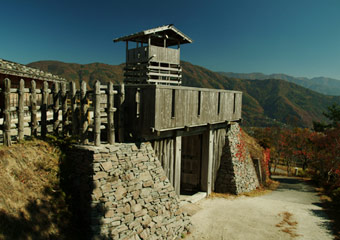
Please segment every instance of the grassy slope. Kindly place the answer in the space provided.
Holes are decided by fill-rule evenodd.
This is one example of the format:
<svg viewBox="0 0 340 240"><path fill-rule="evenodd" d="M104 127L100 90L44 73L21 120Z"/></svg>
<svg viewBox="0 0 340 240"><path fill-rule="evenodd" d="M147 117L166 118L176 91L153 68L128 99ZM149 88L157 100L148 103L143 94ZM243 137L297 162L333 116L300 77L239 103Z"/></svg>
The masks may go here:
<svg viewBox="0 0 340 240"><path fill-rule="evenodd" d="M61 155L59 149L45 142L38 140L23 142L9 147L0 146L0 239L60 239L68 232L70 215L68 211L64 195L59 186L59 163Z"/></svg>

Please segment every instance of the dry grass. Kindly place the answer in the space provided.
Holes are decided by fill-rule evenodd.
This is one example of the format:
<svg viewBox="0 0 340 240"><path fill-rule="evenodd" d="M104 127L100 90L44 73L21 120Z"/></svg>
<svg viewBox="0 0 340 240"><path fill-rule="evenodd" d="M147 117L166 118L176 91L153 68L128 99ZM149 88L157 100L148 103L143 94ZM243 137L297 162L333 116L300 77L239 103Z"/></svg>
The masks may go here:
<svg viewBox="0 0 340 240"><path fill-rule="evenodd" d="M250 192L242 193L238 195L231 194L227 193L218 193L212 192L210 196L208 197L213 198L219 198L234 199L241 196L251 197L255 197L264 195L269 193L276 189L279 185L280 183L276 181L270 180L268 180L266 184L266 187L260 187Z"/></svg>
<svg viewBox="0 0 340 240"><path fill-rule="evenodd" d="M211 198L223 198L230 199L234 199L238 196L237 195L226 193L218 193L212 192L210 196L208 197Z"/></svg>
<svg viewBox="0 0 340 240"><path fill-rule="evenodd" d="M0 146L0 239L50 239L59 235L59 227L57 226L61 220L66 207L64 199L63 193L59 188L59 181L58 177L59 169L59 162L61 154L59 149L43 141L37 140L33 140L16 144L9 147Z"/></svg>
<svg viewBox="0 0 340 240"><path fill-rule="evenodd" d="M281 222L277 224L276 223L276 227L280 228L280 231L284 232L290 235L290 237L294 238L300 236L300 235L296 233L296 228L298 224L298 222L292 220L293 216L294 215L288 212L281 212L283 213L279 213L278 215L283 218Z"/></svg>

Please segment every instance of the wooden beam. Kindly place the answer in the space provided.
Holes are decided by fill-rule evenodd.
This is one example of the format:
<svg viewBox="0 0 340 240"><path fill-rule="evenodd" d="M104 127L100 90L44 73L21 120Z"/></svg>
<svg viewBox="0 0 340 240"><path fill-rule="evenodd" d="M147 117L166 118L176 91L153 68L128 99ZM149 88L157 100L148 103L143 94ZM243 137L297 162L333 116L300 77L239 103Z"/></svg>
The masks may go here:
<svg viewBox="0 0 340 240"><path fill-rule="evenodd" d="M73 82L70 82L70 96L69 96L71 101L71 105L72 121L72 135L78 135L79 133L79 126L78 121L79 123L78 117L76 113L77 106L76 99L76 91L77 93L75 82L71 81Z"/></svg>
<svg viewBox="0 0 340 240"><path fill-rule="evenodd" d="M201 180L201 188L202 190L207 192L207 195L210 195L212 190L212 178L213 150L213 130L208 130L203 134L202 145L202 159Z"/></svg>
<svg viewBox="0 0 340 240"><path fill-rule="evenodd" d="M67 103L67 94L66 83L61 83L61 99L62 117L62 127L63 135L66 135L67 133L67 126L69 125L67 115L68 108Z"/></svg>
<svg viewBox="0 0 340 240"><path fill-rule="evenodd" d="M53 86L53 121L53 129L54 133L58 135L59 123L59 100L60 96L59 91L59 83L55 82Z"/></svg>
<svg viewBox="0 0 340 240"><path fill-rule="evenodd" d="M174 138L174 165L175 163L174 170L174 187L175 191L178 196L180 195L180 191L181 175L181 152L182 142L182 138L181 136L177 136L175 137Z"/></svg>
<svg viewBox="0 0 340 240"><path fill-rule="evenodd" d="M114 119L114 110L115 112L114 105L114 95L113 84L112 82L108 82L107 89L107 122L108 126L107 133L107 137L109 144L114 144L115 142L115 138Z"/></svg>
<svg viewBox="0 0 340 240"><path fill-rule="evenodd" d="M80 102L81 106L80 105L81 119L80 127L81 143L84 144L88 144L87 131L88 126L87 111L88 110L87 103L87 98L86 93L87 89L86 82L84 81L81 82Z"/></svg>
<svg viewBox="0 0 340 240"><path fill-rule="evenodd" d="M95 96L94 97L94 144L95 146L99 146L101 144L100 135L101 131L100 130L101 125L100 112L100 82L98 79L95 83L94 92Z"/></svg>
<svg viewBox="0 0 340 240"><path fill-rule="evenodd" d="M4 96L4 123L3 121L4 127L4 144L7 146L11 146L12 142L11 141L11 122L10 103L10 93L11 83L10 79L6 78L4 81L4 89L5 87Z"/></svg>
<svg viewBox="0 0 340 240"><path fill-rule="evenodd" d="M24 87L25 83L23 79L21 79L19 83L18 100L18 133L19 141L22 140L24 140Z"/></svg>
<svg viewBox="0 0 340 240"><path fill-rule="evenodd" d="M45 138L47 133L47 119L48 101L48 93L49 95L48 82L46 81L44 81L43 86L42 97L41 114L41 134L42 138Z"/></svg>
<svg viewBox="0 0 340 240"><path fill-rule="evenodd" d="M36 87L36 83L33 79L31 82L31 135L36 137L37 135L38 122L37 119L37 100Z"/></svg>

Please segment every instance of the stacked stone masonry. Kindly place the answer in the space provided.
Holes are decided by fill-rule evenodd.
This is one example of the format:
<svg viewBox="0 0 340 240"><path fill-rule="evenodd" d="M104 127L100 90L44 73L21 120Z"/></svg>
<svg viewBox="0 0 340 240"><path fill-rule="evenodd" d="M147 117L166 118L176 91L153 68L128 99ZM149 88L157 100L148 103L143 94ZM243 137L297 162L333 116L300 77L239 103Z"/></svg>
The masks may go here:
<svg viewBox="0 0 340 240"><path fill-rule="evenodd" d="M223 150L220 167L218 171L215 186L215 191L217 192L238 194L254 190L259 187L259 183L253 163L248 150L245 143L242 138L242 131L238 123L234 123L236 124L232 124L227 132L226 143Z"/></svg>
<svg viewBox="0 0 340 240"><path fill-rule="evenodd" d="M177 239L187 232L191 225L189 217L181 211L179 204L179 200L160 163L156 157L151 144L147 143L143 143L138 147L134 144L117 144L111 145L103 145L99 147L89 146L75 146L76 151L72 151L71 155L73 159L83 165L87 163L90 167L84 171L84 168L76 175L84 180L84 174L90 173L87 181L78 184L83 185L82 194L84 194L84 185L90 186L87 190L89 196L90 212L86 213L81 213L86 217L90 217L88 223L91 229L92 239ZM79 207L83 209L86 204L86 196L82 195L79 199Z"/></svg>

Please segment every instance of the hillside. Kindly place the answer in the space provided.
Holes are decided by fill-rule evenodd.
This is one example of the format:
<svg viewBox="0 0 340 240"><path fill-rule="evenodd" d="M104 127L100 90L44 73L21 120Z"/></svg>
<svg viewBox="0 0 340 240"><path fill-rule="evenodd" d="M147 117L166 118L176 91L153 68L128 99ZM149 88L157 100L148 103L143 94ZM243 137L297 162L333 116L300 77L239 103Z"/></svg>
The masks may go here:
<svg viewBox="0 0 340 240"><path fill-rule="evenodd" d="M186 62L182 62L183 72L183 86L190 86L238 90L243 91L243 113L244 124L250 126L264 126L288 124L293 126L312 127L312 121L326 121L322 113L326 108L334 102L340 103L340 97L327 96L286 81L273 79L265 80L244 80L226 77L199 66ZM107 82L111 80L116 83L123 81L123 64L119 65L111 65L99 63L85 64L85 65L52 61L41 61L28 64L32 67L39 68L44 71L48 71L54 74L58 74L67 79L77 81L84 80L92 86L95 80L99 79L103 82Z"/></svg>
<svg viewBox="0 0 340 240"><path fill-rule="evenodd" d="M340 96L340 80L330 78L322 77L307 78L303 77L295 77L284 74L276 74L266 75L262 73L244 73L222 72L218 72L222 75L227 77L234 78L252 80L257 80L276 79L285 80L317 92L327 95Z"/></svg>
<svg viewBox="0 0 340 240"><path fill-rule="evenodd" d="M41 140L34 140L16 144L9 147L1 146L0 151L0 239L61 239L67 231L74 232L70 229L70 215L68 211L65 196L60 187L59 181L60 173L59 164L61 153L59 149Z"/></svg>
<svg viewBox="0 0 340 240"><path fill-rule="evenodd" d="M103 82L108 82L112 79L114 83L117 83L123 81L123 64L119 65L111 65L100 63L83 64L71 63L67 63L56 61L39 61L28 64L28 66L40 69L63 77L69 80L75 81L78 85L80 81L86 81L92 87L97 79L99 79Z"/></svg>

